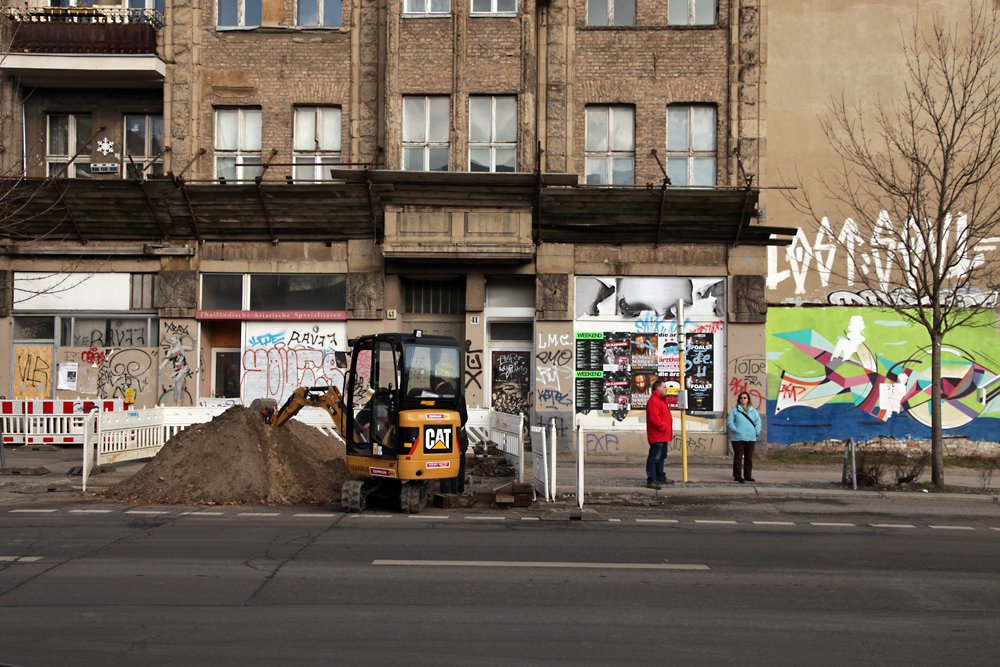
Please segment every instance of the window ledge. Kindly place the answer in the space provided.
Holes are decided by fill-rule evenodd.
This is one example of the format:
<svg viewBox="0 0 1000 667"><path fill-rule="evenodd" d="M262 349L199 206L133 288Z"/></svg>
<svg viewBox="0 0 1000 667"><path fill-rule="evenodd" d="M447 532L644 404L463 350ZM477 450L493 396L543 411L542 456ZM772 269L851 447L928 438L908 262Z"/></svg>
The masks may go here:
<svg viewBox="0 0 1000 667"><path fill-rule="evenodd" d="M470 12L469 16L473 18L518 18L518 12L514 12Z"/></svg>
<svg viewBox="0 0 1000 667"><path fill-rule="evenodd" d="M720 24L713 24L709 25L632 25L590 26L592 25L579 26L578 29L586 31L660 31L687 30L712 30L722 28Z"/></svg>
<svg viewBox="0 0 1000 667"><path fill-rule="evenodd" d="M403 19L437 19L452 18L452 12L445 13L403 13Z"/></svg>
<svg viewBox="0 0 1000 667"><path fill-rule="evenodd" d="M348 32L350 28L343 26L295 26L269 25L267 26L216 26L216 32L241 32L258 31L263 33L276 32L274 33L293 31L293 32L306 31Z"/></svg>

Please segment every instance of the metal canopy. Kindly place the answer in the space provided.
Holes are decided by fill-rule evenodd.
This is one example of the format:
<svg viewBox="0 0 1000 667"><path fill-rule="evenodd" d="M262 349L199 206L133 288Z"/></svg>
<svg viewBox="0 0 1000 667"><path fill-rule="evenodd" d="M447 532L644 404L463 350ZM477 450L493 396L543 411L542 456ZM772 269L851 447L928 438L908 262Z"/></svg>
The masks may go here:
<svg viewBox="0 0 1000 667"><path fill-rule="evenodd" d="M336 242L354 239L382 239L384 207L519 208L537 213L536 242L595 243L656 243L658 235L663 244L696 243L761 245L788 245L797 229L752 224L760 191L752 189L689 189L603 188L578 186L576 174L499 174L333 169L335 183L291 183L281 180L232 184L181 182L169 177L150 178L143 185L133 180L60 179L56 182L30 178L2 185L8 193L2 228L14 243L37 240L86 242L153 241L198 239L209 241L315 241Z"/></svg>

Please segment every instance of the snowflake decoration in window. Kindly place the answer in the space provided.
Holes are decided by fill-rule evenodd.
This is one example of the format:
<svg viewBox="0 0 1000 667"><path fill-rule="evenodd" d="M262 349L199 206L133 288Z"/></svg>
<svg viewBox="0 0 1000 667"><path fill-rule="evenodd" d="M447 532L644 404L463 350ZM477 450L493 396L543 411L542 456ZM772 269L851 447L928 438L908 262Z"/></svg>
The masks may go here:
<svg viewBox="0 0 1000 667"><path fill-rule="evenodd" d="M114 143L105 137L98 142L97 146L98 150L102 155L106 156L113 152L114 147Z"/></svg>

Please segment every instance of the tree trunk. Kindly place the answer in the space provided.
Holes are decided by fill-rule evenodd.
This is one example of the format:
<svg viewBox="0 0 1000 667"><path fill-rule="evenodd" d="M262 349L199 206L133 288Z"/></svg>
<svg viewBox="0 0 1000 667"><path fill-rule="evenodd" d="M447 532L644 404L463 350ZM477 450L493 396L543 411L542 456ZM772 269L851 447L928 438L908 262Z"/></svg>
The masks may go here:
<svg viewBox="0 0 1000 667"><path fill-rule="evenodd" d="M942 394L941 371L941 357L942 337L939 333L931 336L932 348L932 387L931 410L932 472L932 483L936 486L944 485L944 468L942 422Z"/></svg>

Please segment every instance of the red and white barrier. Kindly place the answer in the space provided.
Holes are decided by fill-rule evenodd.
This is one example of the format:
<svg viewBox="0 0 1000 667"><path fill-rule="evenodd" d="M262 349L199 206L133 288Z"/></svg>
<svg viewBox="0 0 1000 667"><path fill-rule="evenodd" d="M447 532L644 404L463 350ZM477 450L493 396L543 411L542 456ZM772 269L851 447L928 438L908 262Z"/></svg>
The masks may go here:
<svg viewBox="0 0 1000 667"><path fill-rule="evenodd" d="M37 444L69 445L84 444L84 417L89 413L98 409L103 412L122 411L126 408L123 400L78 400L56 400L0 401L0 426L2 430L4 443L12 445Z"/></svg>

